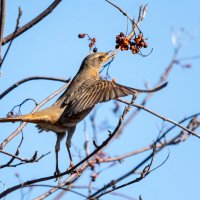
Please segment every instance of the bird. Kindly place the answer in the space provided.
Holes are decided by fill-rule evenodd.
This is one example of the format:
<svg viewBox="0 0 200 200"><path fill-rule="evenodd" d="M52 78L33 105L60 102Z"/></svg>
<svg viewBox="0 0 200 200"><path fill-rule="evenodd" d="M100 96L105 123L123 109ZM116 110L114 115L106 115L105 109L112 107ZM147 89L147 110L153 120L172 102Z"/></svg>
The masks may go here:
<svg viewBox="0 0 200 200"><path fill-rule="evenodd" d="M70 83L68 87L61 96L57 99L53 105L37 112L23 115L8 117L4 118L0 118L0 123L7 122L23 122L34 123L39 130L39 132L44 131L52 131L56 134L57 138L55 146L56 165L54 174L58 175L60 172L58 164L58 156L60 148L60 142L67 134L66 145L70 162L70 167L73 167L74 165L72 157L70 150L71 144L71 140L76 128L77 124L85 118L92 110L96 104L104 102L121 97L129 95L135 95L135 96L139 93L148 93L155 92L164 88L167 84L167 82L161 85L150 90L146 90L138 89L119 84L113 81L105 80L101 79L99 74L101 69L103 65L114 57L116 53L110 52L100 52L92 53L85 57L77 73L74 77Z"/></svg>

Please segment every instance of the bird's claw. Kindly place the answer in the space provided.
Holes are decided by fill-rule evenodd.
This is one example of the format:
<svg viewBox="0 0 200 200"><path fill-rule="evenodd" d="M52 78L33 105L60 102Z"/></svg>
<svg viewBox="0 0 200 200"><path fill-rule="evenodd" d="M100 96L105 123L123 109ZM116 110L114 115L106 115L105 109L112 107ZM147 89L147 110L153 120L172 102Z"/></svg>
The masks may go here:
<svg viewBox="0 0 200 200"><path fill-rule="evenodd" d="M67 168L67 170L69 174L74 174L74 173L77 173L79 175L80 173L78 169L75 168L75 169L73 169L75 165L74 164L72 161L70 162L70 166ZM73 170L72 169L73 169Z"/></svg>
<svg viewBox="0 0 200 200"><path fill-rule="evenodd" d="M75 166L73 162L74 161L70 161L70 164L68 168L67 169L68 173L72 174L75 173L74 170L70 170Z"/></svg>
<svg viewBox="0 0 200 200"><path fill-rule="evenodd" d="M55 173L54 171L54 176L56 176L60 174L60 170L58 169L56 169ZM56 177L55 182L61 183L60 182L62 177L58 176L60 177Z"/></svg>

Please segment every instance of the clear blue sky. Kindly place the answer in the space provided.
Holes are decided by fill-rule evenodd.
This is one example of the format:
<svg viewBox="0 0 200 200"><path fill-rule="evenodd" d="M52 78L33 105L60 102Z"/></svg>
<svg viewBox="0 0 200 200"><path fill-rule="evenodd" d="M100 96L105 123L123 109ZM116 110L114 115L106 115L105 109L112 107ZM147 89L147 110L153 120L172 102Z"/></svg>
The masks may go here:
<svg viewBox="0 0 200 200"><path fill-rule="evenodd" d="M73 77L79 68L81 62L88 53L88 42L77 38L78 33L87 33L97 38L97 46L100 51L107 51L113 49L115 45L115 36L120 32L126 30L126 18L118 11L103 0L75 0L71 1L63 1L47 18L30 30L15 40L2 69L3 74L0 78L0 93L15 82L25 77L37 75L53 76L66 78ZM139 5L148 3L148 13L140 27L148 41L151 47L143 52L147 54L150 48L154 49L152 54L145 58L126 52L119 53L110 68L109 73L121 84L144 89L144 82L148 82L152 87L159 79L161 74L172 59L174 48L171 38L172 28L176 31L184 29L183 45L178 58L183 58L200 55L200 32L199 21L200 17L199 8L200 4L198 0L153 1L125 0L112 0L131 15L137 17ZM183 143L169 148L170 156L168 160L163 166L152 173L147 178L136 184L120 190L119 192L138 198L141 193L144 200L197 199L199 192L200 177L198 173L200 166L199 154L200 150L199 139L192 137ZM154 95L152 99L148 102L147 107L173 120L178 121L189 115L199 112L199 105L200 95L198 89L200 85L200 59L184 60L182 64L191 64L192 68L186 69L177 64L168 78L169 83L168 87ZM18 172L23 181L53 174L55 165L54 145L56 139L54 134L46 133L38 134L35 126L28 124L24 130L25 139L20 153L21 157L30 157L36 149L41 154L51 151L51 154L44 158L39 163L21 166L14 168L0 170L0 180L5 183L7 188L18 182L13 173ZM106 153L111 156L119 155L145 146L152 142L156 137L162 125L162 121L142 111L120 138L113 143L106 149ZM0 108L0 116L4 117L13 106L20 103L27 98L34 98L38 103L64 84L47 81L35 81L23 85L12 92L1 101ZM7 1L5 36L13 31L16 21L19 4L23 11L20 25L22 25L32 19L49 5L53 1L26 0ZM145 157L145 153L126 160L122 165L118 165L102 174L94 185L100 187L109 180L117 178ZM117 118L111 118L112 114L113 102L99 106L97 124L107 121L114 126L117 122ZM72 141L74 145L78 147L84 156L83 145L84 141L83 126L83 121L78 127ZM19 124L0 124L1 132L0 137L1 141L17 128ZM63 140L60 156L60 167L63 172L68 165L68 157ZM167 149L156 156L154 166L158 165L166 158L168 151ZM20 139L19 136L6 147L6 151L13 153ZM22 109L23 114L31 111L34 105L30 101ZM32 199L48 189L34 189L31 195ZM78 181L78 185L84 185L88 180L88 172ZM10 194L6 199L20 199L20 191ZM92 134L88 117L86 122L90 139L92 139ZM106 138L107 132L105 130L99 133L99 140ZM83 199L74 194L70 194L69 199ZM0 155L1 164L7 161L7 157ZM110 194L102 198L110 200ZM178 129L170 134L177 134ZM165 123L166 128L171 124ZM139 97L137 103L143 98ZM54 184L53 180L48 184ZM55 102L55 99L48 104ZM78 158L74 159L78 163Z"/></svg>

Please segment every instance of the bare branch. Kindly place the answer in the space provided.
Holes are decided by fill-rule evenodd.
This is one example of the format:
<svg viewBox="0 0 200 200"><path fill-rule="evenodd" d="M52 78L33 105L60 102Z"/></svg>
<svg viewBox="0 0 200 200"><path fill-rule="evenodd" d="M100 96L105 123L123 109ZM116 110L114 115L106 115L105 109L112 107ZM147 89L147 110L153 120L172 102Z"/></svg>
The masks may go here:
<svg viewBox="0 0 200 200"><path fill-rule="evenodd" d="M70 79L66 79L54 77L42 76L31 76L33 77L28 77L21 80L15 83L7 89L1 94L0 95L0 99L2 99L4 97L10 92L14 89L18 87L20 85L26 82L34 80L50 80L63 82L67 83L71 80Z"/></svg>
<svg viewBox="0 0 200 200"><path fill-rule="evenodd" d="M6 0L1 0L0 3L0 65L2 62L2 53L1 51L2 47L1 43L2 44L3 37L4 31L5 18L6 12L6 8L5 10L6 4Z"/></svg>
<svg viewBox="0 0 200 200"><path fill-rule="evenodd" d="M70 186L70 185L66 188L64 188L60 186L46 185L48 184L44 185L46 184L34 184L33 186L32 184L31 187L47 187L54 189L60 189L65 191L69 191L78 195L82 197L87 197L87 196L82 194L79 192L77 192L71 189ZM37 198L34 200L45 199L43 198ZM30 187L30 186L27 186L25 187Z"/></svg>
<svg viewBox="0 0 200 200"><path fill-rule="evenodd" d="M13 35L13 37L12 37L8 46L2 60L0 64L0 70L8 53L11 47L16 34L19 27L20 19L22 15L22 11L20 7L19 7L17 20L16 23L15 29Z"/></svg>
<svg viewBox="0 0 200 200"><path fill-rule="evenodd" d="M95 197L96 196L107 189L113 185L113 183L115 184L123 180L133 174L142 166L149 160L152 158L153 154L152 152L150 155L149 155L143 160L139 163L131 170L115 180L112 181L107 184L91 195L91 197ZM172 139L168 141L170 142L165 143L162 145L157 149L156 148L156 153L157 153L163 149L168 145L170 144L179 137L180 134L182 134L182 132L177 136L176 136ZM162 138L174 128L176 127L175 125L170 128L158 138L154 144L156 144L161 141ZM189 117L185 119L180 121L179 123L182 123L191 118L192 121L194 117L195 119L196 114L194 115ZM191 128L194 130L199 127L200 123ZM188 128L190 123L191 125L191 120L188 125Z"/></svg>
<svg viewBox="0 0 200 200"><path fill-rule="evenodd" d="M150 170L152 165L153 161L156 151L155 147L154 146L153 151L150 163L144 168L140 176L140 177L137 178L127 183L121 185L117 187L115 186L116 182L115 181L111 181L110 185L108 186L113 188L107 191L103 192L96 196L97 195L93 195L87 198L92 199L98 199L102 196L112 192L119 189L127 186L140 181L146 177L146 176L150 174L151 171L154 171L152 170ZM161 166L160 164L159 167Z"/></svg>
<svg viewBox="0 0 200 200"><path fill-rule="evenodd" d="M77 174L73 173L75 174L70 175L67 179L58 185L58 186L63 188L64 187L66 186L67 188L65 189L67 189L78 179L74 179L77 177ZM36 198L34 199L37 200L41 200L46 198L52 194L59 190L59 188L57 187L55 187L51 189L43 194ZM82 173L87 167L88 164L86 164L88 163L84 164L81 168Z"/></svg>
<svg viewBox="0 0 200 200"><path fill-rule="evenodd" d="M19 28L15 34L15 37L14 38L18 37L20 35L28 30L38 23L51 13L62 0L55 0L51 5L35 18L20 28ZM9 34L11 35L6 36L3 40L2 45L4 45L11 40L12 40L14 33Z"/></svg>
<svg viewBox="0 0 200 200"><path fill-rule="evenodd" d="M125 12L119 7L110 1L108 0L104 0L116 8L121 12L123 13L123 15L127 17L131 22L132 24L132 20L126 12Z"/></svg>
<svg viewBox="0 0 200 200"><path fill-rule="evenodd" d="M132 106L139 108L148 112L159 118L164 120L165 121L169 122L177 126L193 135L197 137L198 138L200 138L200 135L199 134L192 131L176 122L165 117L160 115L161 114L156 113L149 109L148 109L142 105L132 104ZM117 100L124 103L128 105L130 105L130 102L124 101L126 100L118 99Z"/></svg>
<svg viewBox="0 0 200 200"><path fill-rule="evenodd" d="M48 155L51 152L45 153L47 154L42 154L38 159L37 155L37 151L33 154L32 158L29 159L25 158L21 158L17 156L19 153L18 149L17 148L16 155L11 154L7 152L2 151L1 149L0 152L1 153L2 153L6 155L11 156L11 158L6 164L2 165L0 165L0 169L7 167L16 167L20 165L23 165L29 163L39 162L39 160L40 160L44 157ZM22 161L16 164L10 164L16 159Z"/></svg>

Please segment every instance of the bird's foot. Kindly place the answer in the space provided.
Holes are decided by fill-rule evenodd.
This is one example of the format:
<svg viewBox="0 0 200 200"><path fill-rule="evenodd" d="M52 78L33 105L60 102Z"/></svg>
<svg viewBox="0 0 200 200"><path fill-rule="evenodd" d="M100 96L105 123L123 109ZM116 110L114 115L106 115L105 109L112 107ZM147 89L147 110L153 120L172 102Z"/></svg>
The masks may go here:
<svg viewBox="0 0 200 200"><path fill-rule="evenodd" d="M58 178L57 176L55 182L58 182L58 185L61 181L62 176L58 176ZM59 169L56 169L55 173L54 171L54 176L56 176L60 174L60 173Z"/></svg>
<svg viewBox="0 0 200 200"><path fill-rule="evenodd" d="M73 161L70 162L70 166L67 168L67 170L69 174L74 174L74 173L77 173L78 175L80 174L79 170L75 168L75 169L73 169L75 165L74 165ZM73 170L72 169L73 169Z"/></svg>
<svg viewBox="0 0 200 200"><path fill-rule="evenodd" d="M74 165L73 161L70 161L70 164L68 168L67 169L68 173L72 174L75 173L74 170L72 170L75 165Z"/></svg>

